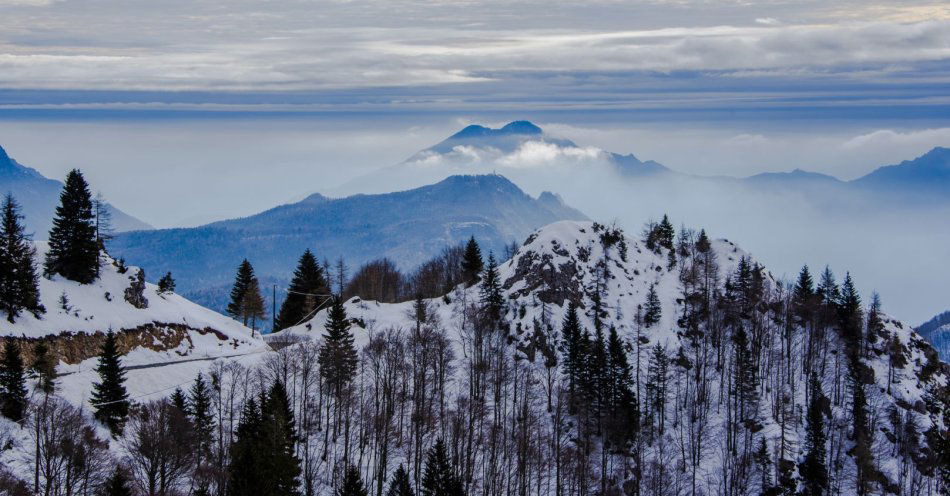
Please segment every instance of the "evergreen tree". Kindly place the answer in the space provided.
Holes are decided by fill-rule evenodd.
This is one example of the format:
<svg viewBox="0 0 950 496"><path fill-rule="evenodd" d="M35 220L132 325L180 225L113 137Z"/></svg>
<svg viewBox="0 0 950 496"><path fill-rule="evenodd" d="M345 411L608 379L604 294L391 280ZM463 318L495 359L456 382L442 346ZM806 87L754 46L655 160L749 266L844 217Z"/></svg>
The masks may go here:
<svg viewBox="0 0 950 496"><path fill-rule="evenodd" d="M228 492L229 496L254 496L271 494L268 480L262 477L262 469L265 464L265 454L261 451L262 445L262 422L261 411L254 399L250 398L245 404L235 434L235 439L230 448L230 463L228 468L229 476Z"/></svg>
<svg viewBox="0 0 950 496"><path fill-rule="evenodd" d="M171 272L166 272L166 274L159 280L158 285L158 291L164 294L173 293L175 290L175 282L172 276Z"/></svg>
<svg viewBox="0 0 950 496"><path fill-rule="evenodd" d="M350 323L341 299L336 298L328 313L328 319L325 325L324 344L320 350L318 360L324 380L336 397L341 397L345 387L354 378L357 368L358 358L350 328Z"/></svg>
<svg viewBox="0 0 950 496"><path fill-rule="evenodd" d="M774 486L772 478L772 463L768 451L768 446L765 437L762 438L758 449L753 456L758 467L760 479L760 491L763 496L776 494L780 494Z"/></svg>
<svg viewBox="0 0 950 496"><path fill-rule="evenodd" d="M300 258L287 292L287 296L282 304L276 319L275 330L279 330L299 324L310 315L317 306L321 295L326 295L330 292L325 275L317 260L308 248Z"/></svg>
<svg viewBox="0 0 950 496"><path fill-rule="evenodd" d="M807 265L805 265L801 270L792 294L792 308L801 326L810 319L812 303L815 297L815 292L813 280Z"/></svg>
<svg viewBox="0 0 950 496"><path fill-rule="evenodd" d="M132 496L133 493L130 486L131 482L126 474L125 470L121 467L117 467L107 481L102 491L102 496Z"/></svg>
<svg viewBox="0 0 950 496"><path fill-rule="evenodd" d="M180 387L176 387L175 391L171 394L171 404L181 412L186 415L188 414L189 410L188 405L188 401L184 393Z"/></svg>
<svg viewBox="0 0 950 496"><path fill-rule="evenodd" d="M0 310L5 311L9 322L13 323L23 309L37 315L45 312L45 308L40 304L39 295L38 277L34 261L35 249L21 222L23 218L18 205L12 195L8 194L3 201L2 210L2 220L0 226Z"/></svg>
<svg viewBox="0 0 950 496"><path fill-rule="evenodd" d="M827 306L832 307L837 304L840 297L840 291L830 267L826 266L821 276L817 291L817 295L823 304Z"/></svg>
<svg viewBox="0 0 950 496"><path fill-rule="evenodd" d="M817 374L813 373L810 378L809 387L810 402L808 406L806 424L805 457L799 467L804 487L804 496L822 496L828 488L828 472L826 464L826 435L824 429L824 415L822 405L827 401L823 394Z"/></svg>
<svg viewBox="0 0 950 496"><path fill-rule="evenodd" d="M882 316L882 306L879 294L875 291L872 295L872 300L867 317L867 330L866 334L868 343L872 344L876 343L878 338L882 336L884 332L884 324Z"/></svg>
<svg viewBox="0 0 950 496"><path fill-rule="evenodd" d="M428 451L421 486L421 496L463 496L464 492L461 481L456 475L444 443L440 437L432 448Z"/></svg>
<svg viewBox="0 0 950 496"><path fill-rule="evenodd" d="M704 229L702 229L698 237L695 245L698 252L703 253L707 253L711 248L711 243Z"/></svg>
<svg viewBox="0 0 950 496"><path fill-rule="evenodd" d="M31 369L38 381L37 388L46 394L52 394L55 390L56 366L56 360L51 356L49 348L45 341L39 340L34 347L34 360Z"/></svg>
<svg viewBox="0 0 950 496"><path fill-rule="evenodd" d="M487 316L491 321L496 322L501 318L504 305L504 300L502 295L496 261L492 253L490 253L488 259L488 264L485 269L480 288L480 296L483 307Z"/></svg>
<svg viewBox="0 0 950 496"><path fill-rule="evenodd" d="M750 427L758 420L758 377L753 356L745 329L740 325L733 336L735 351L735 366L734 393L738 401L739 408L738 419Z"/></svg>
<svg viewBox="0 0 950 496"><path fill-rule="evenodd" d="M353 465L349 465L347 468L342 482L336 493L337 496L368 496L368 493L360 475L358 468Z"/></svg>
<svg viewBox="0 0 950 496"><path fill-rule="evenodd" d="M562 326L559 346L563 359L565 376L568 381L568 390L570 397L574 399L586 359L587 343L582 331L578 315L577 306L574 302L570 302Z"/></svg>
<svg viewBox="0 0 950 496"><path fill-rule="evenodd" d="M19 347L13 339L9 337L4 344L2 361L0 361L0 413L11 420L18 421L24 418L27 406L27 391L24 370L24 364L20 352Z"/></svg>
<svg viewBox="0 0 950 496"><path fill-rule="evenodd" d="M388 490L385 496L416 496L412 488L408 474L402 465L400 465L394 474Z"/></svg>
<svg viewBox="0 0 950 496"><path fill-rule="evenodd" d="M186 406L182 411L188 414L193 423L199 464L206 455L210 456L212 445L212 437L214 426L214 418L212 414L211 391L204 378L203 374L199 373L195 379L190 389ZM180 393L180 389L175 391Z"/></svg>
<svg viewBox="0 0 950 496"><path fill-rule="evenodd" d="M661 320L662 314L662 307L657 293L655 284L651 284L650 288L647 295L647 299L644 311L643 320L644 325L649 328L656 324Z"/></svg>
<svg viewBox="0 0 950 496"><path fill-rule="evenodd" d="M256 330L257 323L258 319L263 320L266 316L266 310L264 300L260 290L258 279L253 276L244 294L242 304L242 315L245 326L249 324L252 330Z"/></svg>
<svg viewBox="0 0 950 496"><path fill-rule="evenodd" d="M462 271L463 281L467 285L471 285L477 281L484 267L480 248L474 237L471 237L466 245L461 265Z"/></svg>
<svg viewBox="0 0 950 496"><path fill-rule="evenodd" d="M130 285L124 291L124 300L136 308L143 309L148 307L148 301L144 294L146 287L144 270L139 268L134 275L129 277L130 281Z"/></svg>
<svg viewBox="0 0 950 496"><path fill-rule="evenodd" d="M65 185L60 197L60 204L56 209L53 227L49 234L49 248L45 262L45 272L47 276L59 275L82 284L89 284L97 279L99 272L99 246L96 235L96 228L94 222L92 200L88 185L80 172L74 168L67 176Z"/></svg>
<svg viewBox="0 0 950 496"><path fill-rule="evenodd" d="M657 244L662 247L672 251L674 247L674 242L675 230L668 217L665 213L663 218L657 228Z"/></svg>
<svg viewBox="0 0 950 496"><path fill-rule="evenodd" d="M94 383L92 397L90 402L95 409L94 417L107 426L113 435L117 436L122 433L122 428L128 416L130 404L125 385L125 371L121 364L115 333L108 332L102 346L96 371L100 378L100 382Z"/></svg>
<svg viewBox="0 0 950 496"><path fill-rule="evenodd" d="M860 298L849 273L847 272L845 280L841 287L838 308L839 328L846 345L848 356L852 361L857 360L863 345L863 312Z"/></svg>
<svg viewBox="0 0 950 496"><path fill-rule="evenodd" d="M607 380L608 408L606 423L607 438L612 445L621 449L633 441L639 428L638 407L632 377L632 369L628 361L623 342L617 333L616 328L612 326L607 341L607 369L606 374Z"/></svg>
<svg viewBox="0 0 950 496"><path fill-rule="evenodd" d="M244 319L244 325L248 324L244 313L245 295L252 282L255 278L253 267L247 259L244 259L238 267L235 281L230 294L230 301L227 307L227 313L236 319Z"/></svg>
<svg viewBox="0 0 950 496"><path fill-rule="evenodd" d="M294 418L286 391L281 382L275 381L266 397L261 410L261 417L263 442L259 449L265 456L265 464L261 468L264 472L263 477L274 495L287 496L299 494L299 482L297 478L301 473L300 461L295 454L296 435Z"/></svg>

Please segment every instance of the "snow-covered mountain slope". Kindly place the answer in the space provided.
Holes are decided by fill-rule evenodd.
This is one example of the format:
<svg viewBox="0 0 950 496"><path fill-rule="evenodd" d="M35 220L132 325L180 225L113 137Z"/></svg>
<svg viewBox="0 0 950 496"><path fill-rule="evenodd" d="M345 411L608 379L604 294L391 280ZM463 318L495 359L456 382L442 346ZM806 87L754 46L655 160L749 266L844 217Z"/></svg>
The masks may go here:
<svg viewBox="0 0 950 496"><path fill-rule="evenodd" d="M934 317L915 329L936 348L942 360L950 360L950 311L946 311Z"/></svg>
<svg viewBox="0 0 950 496"><path fill-rule="evenodd" d="M137 308L125 300L125 293L139 269L135 267L122 267L112 258L104 256L99 279L87 286L56 276L40 279L40 299L47 312L36 316L26 311L12 323L0 319L0 339L17 339L29 344L44 339L60 359L59 373L69 373L91 369L103 338L108 331L117 333L120 350L125 354L124 365L133 367L244 354L268 349L258 334L252 337L252 330L227 317L193 303L175 293L159 293L157 286L147 283L143 293L148 304L146 308ZM37 242L37 260L42 261L47 248L46 242ZM25 346L23 352L28 362L31 357L31 346Z"/></svg>
<svg viewBox="0 0 950 496"><path fill-rule="evenodd" d="M808 369L816 371L828 401L827 426L829 461L836 490L848 495L857 465L851 458L851 410L844 337L831 325L819 337L814 327L804 328L790 320L788 287L755 262L735 244L726 240L712 241L707 255L688 245L671 268L669 250L651 251L639 240L622 235L620 231L594 223L565 221L549 225L532 234L513 258L498 268L505 302L503 325L509 344L543 374L545 342L556 340L570 301L580 304L582 325L592 333L596 327L594 295L600 296L602 329L616 328L625 343L637 377L637 394L644 403L650 391L639 379L653 373L652 356L659 346L669 360L670 391L662 413L670 417L669 444L701 446L681 474L663 482L688 490L690 485L704 494L727 494L738 463L764 442L770 455L791 479L805 453ZM882 489L906 495L914 487L935 488L933 443L947 432L944 415L950 401L947 392L950 368L912 327L884 315L880 329L868 332L868 348L860 359L871 418L874 477ZM728 441L736 423L733 409L734 335L738 326L747 330L753 343L757 395L756 420L742 428L744 441ZM353 299L345 304L359 345L388 329L413 329L413 302L387 304ZM427 302L454 344L456 357L466 356L465 340L470 339L471 313L466 310L480 301L480 288L476 285ZM761 292L747 314L731 315L729 298L741 263L758 283ZM266 337L276 348L304 340L321 340L328 311L322 309L308 322ZM680 467L679 451L662 442L644 448L648 462ZM714 305L694 327L686 315L696 315L695 304L702 297L688 274L695 269L694 276L705 280ZM647 326L642 319L653 286L662 310L659 322Z"/></svg>

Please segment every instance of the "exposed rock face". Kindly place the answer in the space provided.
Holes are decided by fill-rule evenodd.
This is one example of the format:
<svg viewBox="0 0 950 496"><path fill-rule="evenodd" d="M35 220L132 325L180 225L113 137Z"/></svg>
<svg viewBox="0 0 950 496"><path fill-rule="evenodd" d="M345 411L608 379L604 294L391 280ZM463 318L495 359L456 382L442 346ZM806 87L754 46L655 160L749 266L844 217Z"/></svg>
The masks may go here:
<svg viewBox="0 0 950 496"><path fill-rule="evenodd" d="M185 356L194 348L191 332L203 335L212 335L227 345L236 348L238 343L219 331L210 328L196 329L181 324L167 323L153 323L118 331L117 340L120 353L125 354L136 348L140 347L155 351L164 351L175 350L178 355ZM21 353L26 364L32 364L34 359L34 346L39 342L45 342L49 347L51 354L57 359L67 364L76 364L98 355L107 333L99 331L94 333L64 333L37 338L6 336L0 338L0 346L9 340L16 341L20 346Z"/></svg>

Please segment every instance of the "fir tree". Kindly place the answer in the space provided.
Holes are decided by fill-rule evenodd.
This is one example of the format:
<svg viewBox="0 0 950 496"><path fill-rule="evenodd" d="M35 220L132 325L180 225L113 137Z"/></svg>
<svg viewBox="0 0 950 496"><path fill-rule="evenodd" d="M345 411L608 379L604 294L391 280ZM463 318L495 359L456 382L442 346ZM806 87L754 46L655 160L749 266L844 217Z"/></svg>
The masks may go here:
<svg viewBox="0 0 950 496"><path fill-rule="evenodd" d="M643 320L644 325L649 328L658 323L662 316L662 307L657 293L655 284L651 284L650 288L647 295L647 299L644 311Z"/></svg>
<svg viewBox="0 0 950 496"><path fill-rule="evenodd" d="M657 228L657 244L662 247L668 250L674 250L674 242L675 230L668 217L665 213L663 218Z"/></svg>
<svg viewBox="0 0 950 496"><path fill-rule="evenodd" d="M318 360L324 380L336 397L341 397L345 386L350 383L355 375L358 359L352 335L350 331L350 323L341 299L336 298L328 313L328 319L325 325L324 344L320 350Z"/></svg>
<svg viewBox="0 0 950 496"><path fill-rule="evenodd" d="M37 315L45 312L45 308L40 304L39 295L38 277L34 261L35 250L21 222L23 218L18 205L12 195L8 194L3 201L2 210L2 225L0 225L0 310L5 311L9 322L12 324L21 311L25 310Z"/></svg>
<svg viewBox="0 0 950 496"><path fill-rule="evenodd" d="M463 278L463 281L468 285L474 284L478 279L484 267L480 247L473 236L467 243L465 249L461 265Z"/></svg>
<svg viewBox="0 0 950 496"><path fill-rule="evenodd" d="M711 248L711 243L704 229L702 229L699 235L695 244L697 251L704 254L708 252Z"/></svg>
<svg viewBox="0 0 950 496"><path fill-rule="evenodd" d="M68 174L64 188L60 196L60 204L56 209L53 227L49 234L49 250L46 256L44 273L48 276L59 275L82 284L89 284L97 279L99 272L99 250L93 216L91 195L87 183L80 172L75 169Z"/></svg>
<svg viewBox="0 0 950 496"><path fill-rule="evenodd" d="M857 360L863 345L863 312L860 298L849 272L841 288L838 307L839 328L846 345L848 356L852 361Z"/></svg>
<svg viewBox="0 0 950 496"><path fill-rule="evenodd" d="M336 493L337 496L368 496L368 493L360 475L358 468L353 465L349 465L347 468L342 482Z"/></svg>
<svg viewBox="0 0 950 496"><path fill-rule="evenodd" d="M456 475L444 443L440 437L432 448L428 451L421 486L421 496L463 496L464 492L461 481Z"/></svg>
<svg viewBox="0 0 950 496"><path fill-rule="evenodd" d="M810 319L812 303L815 297L815 292L813 280L807 265L805 265L801 270L795 286L793 290L792 301L793 310L798 320L801 326Z"/></svg>
<svg viewBox="0 0 950 496"><path fill-rule="evenodd" d="M126 474L125 470L121 467L117 467L107 481L102 491L102 496L132 496L133 493L130 486L131 482Z"/></svg>
<svg viewBox="0 0 950 496"><path fill-rule="evenodd" d="M317 306L322 295L326 295L330 292L325 275L317 260L308 248L300 258L292 279L289 286L286 298L282 304L276 319L275 330L279 330L299 324L310 315Z"/></svg>
<svg viewBox="0 0 950 496"><path fill-rule="evenodd" d="M130 285L124 291L124 300L136 308L143 309L148 307L148 301L144 294L146 287L144 270L139 268L134 275L129 277L130 281Z"/></svg>
<svg viewBox="0 0 950 496"><path fill-rule="evenodd" d="M606 347L607 361L607 368L606 373L607 381L608 409L606 422L608 439L615 448L622 449L633 441L639 428L638 408L636 396L633 389L632 369L628 361L624 344L617 332L616 328L612 326L608 338Z"/></svg>
<svg viewBox="0 0 950 496"><path fill-rule="evenodd" d="M388 490L385 496L416 496L412 488L408 474L402 465L400 465L394 474Z"/></svg>
<svg viewBox="0 0 950 496"><path fill-rule="evenodd" d="M872 295L872 300L868 311L867 320L867 332L866 334L868 343L872 344L876 343L878 338L882 336L884 332L884 324L882 316L882 306L879 294L875 291Z"/></svg>
<svg viewBox="0 0 950 496"><path fill-rule="evenodd" d="M252 331L257 329L257 320L263 320L266 316L266 310L264 300L260 290L258 279L253 277L244 293L242 304L242 315L244 324L251 326Z"/></svg>
<svg viewBox="0 0 950 496"><path fill-rule="evenodd" d="M486 314L491 321L496 322L501 318L504 305L504 300L502 295L496 261L492 253L490 253L488 259L488 264L484 271L484 275L481 282L480 293L481 302Z"/></svg>
<svg viewBox="0 0 950 496"><path fill-rule="evenodd" d="M51 394L55 391L56 363L55 359L51 356L49 348L45 341L41 340L36 343L33 350L34 360L31 368L32 372L37 379L37 389L46 394Z"/></svg>
<svg viewBox="0 0 950 496"><path fill-rule="evenodd" d="M799 467L799 471L803 480L804 490L803 494L807 496L822 496L828 488L828 472L826 464L826 437L824 429L824 414L822 405L826 403L817 374L813 373L810 378L809 387L810 402L808 406L806 424L805 457Z"/></svg>
<svg viewBox="0 0 950 496"><path fill-rule="evenodd" d="M159 280L158 285L158 292L165 294L173 293L175 290L175 282L172 276L171 272L166 272L166 274Z"/></svg>
<svg viewBox="0 0 950 496"><path fill-rule="evenodd" d="M230 301L227 307L227 313L236 319L244 319L244 324L247 324L244 311L245 295L252 282L255 278L253 267L247 259L244 259L238 267L234 283L230 295Z"/></svg>
<svg viewBox="0 0 950 496"><path fill-rule="evenodd" d="M95 409L94 417L107 426L113 435L117 436L122 433L122 428L128 415L130 406L127 392L125 386L125 371L121 364L115 333L108 332L102 346L96 371L100 378L100 382L94 383L92 397L90 402Z"/></svg>
<svg viewBox="0 0 950 496"><path fill-rule="evenodd" d="M255 496L267 494L271 494L268 480L262 477L262 469L265 464L265 454L261 451L262 445L262 418L260 409L254 399L250 398L245 404L235 434L235 439L230 448L230 463L228 468L229 476L228 492L229 496Z"/></svg>
<svg viewBox="0 0 950 496"><path fill-rule="evenodd" d="M837 304L840 297L840 291L830 267L826 266L821 276L816 294L824 305L831 307Z"/></svg>
<svg viewBox="0 0 950 496"><path fill-rule="evenodd" d="M24 418L27 406L27 391L24 370L24 364L20 352L19 347L12 338L8 338L4 344L2 362L0 362L0 413L11 420L18 421Z"/></svg>

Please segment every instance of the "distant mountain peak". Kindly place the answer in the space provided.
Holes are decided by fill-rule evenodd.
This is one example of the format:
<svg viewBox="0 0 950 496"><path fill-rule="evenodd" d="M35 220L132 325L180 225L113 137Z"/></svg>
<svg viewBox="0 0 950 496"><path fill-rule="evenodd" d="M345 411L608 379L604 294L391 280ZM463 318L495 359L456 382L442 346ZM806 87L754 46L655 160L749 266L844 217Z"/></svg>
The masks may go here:
<svg viewBox="0 0 950 496"><path fill-rule="evenodd" d="M513 121L498 129L491 128L476 124L469 125L458 132L449 137L448 140L455 140L477 138L522 135L543 135L543 129L528 121L520 120L518 121Z"/></svg>

